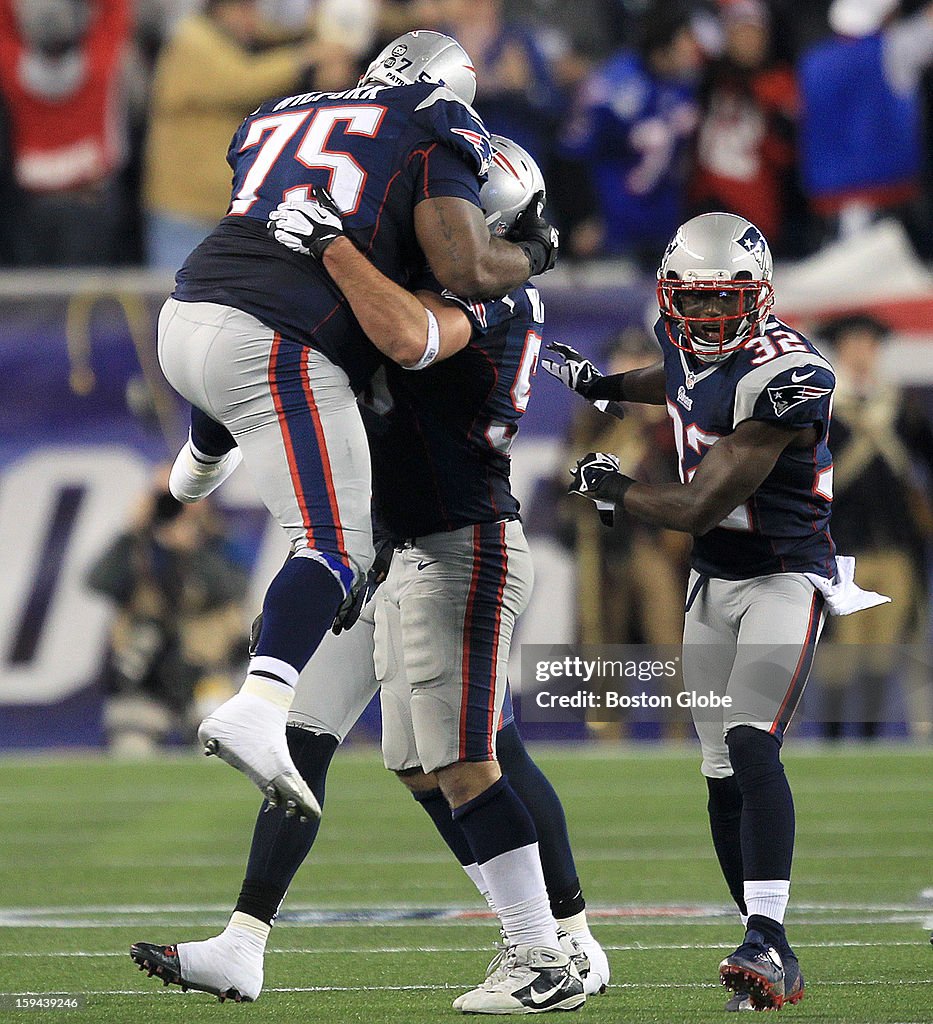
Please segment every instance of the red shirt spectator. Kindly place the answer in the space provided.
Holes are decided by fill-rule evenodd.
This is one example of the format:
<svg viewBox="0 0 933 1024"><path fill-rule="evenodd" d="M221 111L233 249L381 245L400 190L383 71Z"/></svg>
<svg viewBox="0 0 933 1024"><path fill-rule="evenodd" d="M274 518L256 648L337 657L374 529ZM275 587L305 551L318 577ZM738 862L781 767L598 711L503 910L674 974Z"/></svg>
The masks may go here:
<svg viewBox="0 0 933 1024"><path fill-rule="evenodd" d="M123 162L125 146L121 121L123 103L119 86L122 58L128 35L128 0L99 0L95 3L67 3L68 13L56 9L59 5L27 0L0 0L0 86L8 109L14 173L20 188L33 193L61 192L99 183L115 172Z"/></svg>
<svg viewBox="0 0 933 1024"><path fill-rule="evenodd" d="M766 236L777 237L782 225L786 176L795 162L794 134L799 105L797 86L790 66L769 64L770 33L767 10L760 0L727 0L721 4L725 33L725 52L722 60L711 68L705 92L704 113L698 137L696 166L691 189L692 201L701 209L733 212L753 221Z"/></svg>

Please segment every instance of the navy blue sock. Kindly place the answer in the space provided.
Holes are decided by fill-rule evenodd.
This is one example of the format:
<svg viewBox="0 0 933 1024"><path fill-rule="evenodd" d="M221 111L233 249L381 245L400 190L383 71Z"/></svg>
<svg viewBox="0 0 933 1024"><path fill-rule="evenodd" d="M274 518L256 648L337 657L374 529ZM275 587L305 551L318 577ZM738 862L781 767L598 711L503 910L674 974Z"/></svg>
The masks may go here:
<svg viewBox="0 0 933 1024"><path fill-rule="evenodd" d="M196 406L192 406L191 413L191 439L195 447L205 455L221 457L235 447L237 443L227 428L206 414Z"/></svg>
<svg viewBox="0 0 933 1024"><path fill-rule="evenodd" d="M428 813L441 836L461 865L466 866L475 863L474 856L461 826L453 817L448 803L439 787L428 791L413 792L414 798Z"/></svg>
<svg viewBox="0 0 933 1024"><path fill-rule="evenodd" d="M334 575L325 565L313 558L297 556L288 560L273 579L266 593L262 610L262 626L255 652L256 656L267 656L283 661L300 672L319 645L324 635L333 623L335 614L344 597L342 589Z"/></svg>
<svg viewBox="0 0 933 1024"><path fill-rule="evenodd" d="M759 729L743 725L731 729L726 738L735 779L742 797L742 808L740 832L744 880L767 880L790 879L795 833L795 818L793 800L780 758L780 743L774 736Z"/></svg>
<svg viewBox="0 0 933 1024"><path fill-rule="evenodd" d="M742 915L747 913L744 897L744 877L740 831L743 801L734 775L724 778L707 778L709 822L714 848L730 892Z"/></svg>
<svg viewBox="0 0 933 1024"><path fill-rule="evenodd" d="M763 935L766 941L775 947L782 959L788 954L795 956L788 942L784 927L781 923L762 915L751 915L748 920L747 931L756 931Z"/></svg>
<svg viewBox="0 0 933 1024"><path fill-rule="evenodd" d="M267 809L269 804L264 801L255 825L246 873L235 910L271 924L295 874L307 856L316 838L320 822L318 818L301 823L297 818L287 818L282 808ZM336 737L290 726L286 729L289 751L293 761L320 804L324 804L326 775L338 743Z"/></svg>
<svg viewBox="0 0 933 1024"><path fill-rule="evenodd" d="M586 906L579 881L570 844L564 810L557 794L548 779L528 754L514 721L498 731L496 742L497 759L512 788L530 813L538 838L540 856L552 912L556 919L565 919L583 911Z"/></svg>
<svg viewBox="0 0 933 1024"><path fill-rule="evenodd" d="M535 843L537 839L534 823L529 813L509 784L507 778L503 776L475 798L453 810L453 818L461 827L472 852L474 861L480 866L500 855Z"/></svg>

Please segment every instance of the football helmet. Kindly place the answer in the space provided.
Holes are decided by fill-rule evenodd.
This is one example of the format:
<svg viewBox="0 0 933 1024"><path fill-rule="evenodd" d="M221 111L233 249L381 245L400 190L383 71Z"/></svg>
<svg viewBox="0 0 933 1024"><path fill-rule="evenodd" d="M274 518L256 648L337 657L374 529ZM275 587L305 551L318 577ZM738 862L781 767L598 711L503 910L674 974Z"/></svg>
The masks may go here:
<svg viewBox="0 0 933 1024"><path fill-rule="evenodd" d="M668 245L659 267L657 293L660 313L670 340L675 346L691 353L704 362L720 362L739 349L766 320L773 303L772 271L773 263L769 247L762 233L749 221L734 214L715 212L698 216L681 225Z"/></svg>
<svg viewBox="0 0 933 1024"><path fill-rule="evenodd" d="M536 162L523 148L510 139L496 135L491 135L492 156L487 179L480 192L480 199L491 235L502 236L506 234L537 192L545 192L545 185L543 176Z"/></svg>
<svg viewBox="0 0 933 1024"><path fill-rule="evenodd" d="M409 85L418 82L426 82L444 85L466 104L471 105L476 93L476 74L469 56L456 40L449 36L434 31L418 30L409 32L393 40L380 52L360 78L361 85L373 82L394 86Z"/></svg>

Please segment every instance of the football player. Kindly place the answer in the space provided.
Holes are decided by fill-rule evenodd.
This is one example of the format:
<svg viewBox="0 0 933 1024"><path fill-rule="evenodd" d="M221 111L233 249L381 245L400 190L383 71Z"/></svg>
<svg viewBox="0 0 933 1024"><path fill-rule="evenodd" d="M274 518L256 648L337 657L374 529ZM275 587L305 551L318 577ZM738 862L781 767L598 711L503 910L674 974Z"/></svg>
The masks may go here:
<svg viewBox="0 0 933 1024"><path fill-rule="evenodd" d="M285 199L306 196L313 186L328 186L346 220L346 233L391 280L404 284L425 256L441 284L471 296L499 295L552 265L557 250L553 229L529 216L522 221L514 243L489 236L479 202L479 188L490 158L488 134L471 107L476 81L468 56L454 39L432 32L411 32L390 44L365 72L358 87L342 92L316 92L270 100L247 117L234 137L227 156L233 170L232 201L227 215L184 264L159 319L159 360L168 382L194 406L191 435L173 467L169 488L180 500L195 501L209 493L243 460L264 503L289 536L295 554L273 580L264 598L262 632L242 690L201 723L199 738L207 750L244 772L274 801L290 802L305 816L321 813L315 798L294 767L285 741L285 725L297 678L357 580L364 577L372 560L369 452L354 393L377 367L379 354L361 330L346 300L318 263L277 243L265 229L269 215Z"/></svg>
<svg viewBox="0 0 933 1024"><path fill-rule="evenodd" d="M505 672L512 625L531 588L531 565L509 483L508 451L527 401L541 339L544 307L534 287L524 286L497 303L464 303L436 286L410 294L391 282L345 239L341 220L334 209L306 201L284 204L272 221L277 238L297 251L320 256L364 326L403 366L423 344L427 311L436 315L438 351L456 356L419 374L389 363L368 390L365 419L373 453L375 501L382 522L400 546L385 582L350 634L327 638L302 674L287 733L295 763L320 801L333 753L381 683L385 758L424 808L470 878L500 915L509 945L485 984L456 1002L466 1012L520 1012L574 1008L609 981L608 960L589 930L560 800L525 750L511 715ZM261 989L264 948L274 916L317 834L317 822L289 823L281 809L257 817L247 873L232 920L221 936L168 948L137 943L133 959L168 980L235 998L255 999ZM508 232L533 198L543 206L543 180L533 160L518 145L494 136L493 164L481 195L491 233ZM348 627L357 605L340 616L337 630ZM370 574L377 581L387 569L384 559ZM555 920L575 941L556 935Z"/></svg>
<svg viewBox="0 0 933 1024"><path fill-rule="evenodd" d="M604 378L590 361L565 346L546 369L589 400L666 404L675 432L681 484L646 485L622 475L615 455L592 452L576 465L570 490L651 524L690 533L695 537L686 604L683 659L685 689L731 697L731 704L720 712L693 710L701 746L713 843L725 878L747 929L743 943L720 964L721 982L736 993L727 1008L771 1008L801 1000L805 982L782 925L789 894L795 827L793 800L780 758L783 736L806 684L825 611L843 614L886 600L854 587L852 559L837 559L829 530L832 489L832 458L826 444L835 379L831 366L806 338L773 316L772 260L766 240L751 222L731 214L711 212L682 224L667 247L658 274L659 318L655 330L664 357L653 366Z"/></svg>

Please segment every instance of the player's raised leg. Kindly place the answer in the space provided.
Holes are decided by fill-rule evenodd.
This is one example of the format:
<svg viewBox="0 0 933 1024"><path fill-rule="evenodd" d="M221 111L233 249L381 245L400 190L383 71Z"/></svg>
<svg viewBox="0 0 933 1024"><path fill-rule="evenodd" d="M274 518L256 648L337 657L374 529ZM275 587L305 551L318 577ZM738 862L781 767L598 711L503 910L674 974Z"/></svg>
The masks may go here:
<svg viewBox="0 0 933 1024"><path fill-rule="evenodd" d="M357 574L365 572L372 558L368 448L353 395L344 372L315 351L283 339L247 313L210 303L181 303L169 299L160 319L160 361L167 378L180 393L226 428L235 439L254 484L267 507L289 536L295 556L284 565L268 587L263 606L263 628L242 689L203 722L198 734L206 749L247 774L273 803L281 802L303 815L319 815L316 800L291 761L285 740L285 723L299 673L320 642Z"/></svg>

